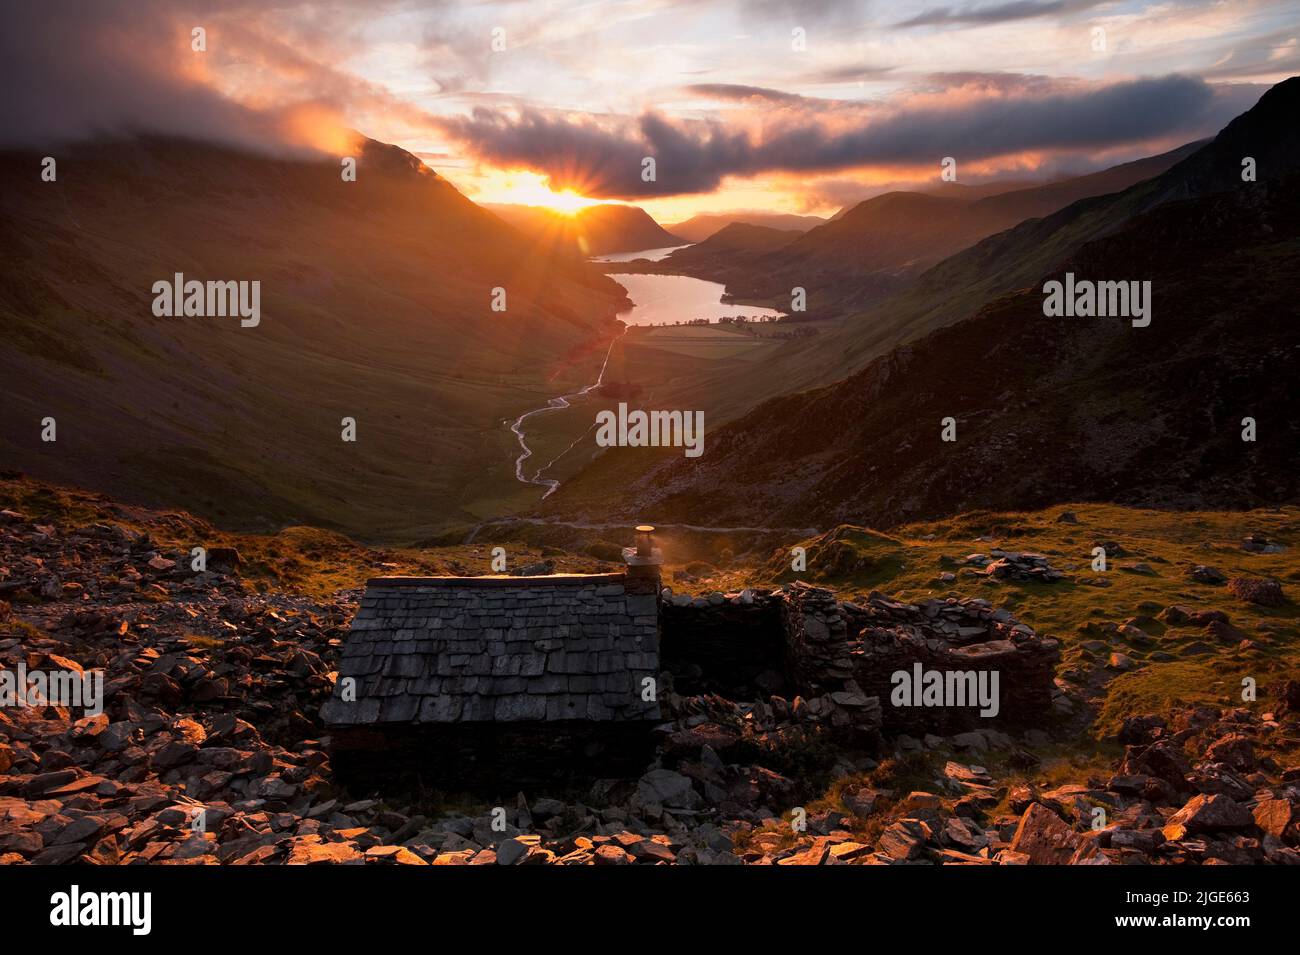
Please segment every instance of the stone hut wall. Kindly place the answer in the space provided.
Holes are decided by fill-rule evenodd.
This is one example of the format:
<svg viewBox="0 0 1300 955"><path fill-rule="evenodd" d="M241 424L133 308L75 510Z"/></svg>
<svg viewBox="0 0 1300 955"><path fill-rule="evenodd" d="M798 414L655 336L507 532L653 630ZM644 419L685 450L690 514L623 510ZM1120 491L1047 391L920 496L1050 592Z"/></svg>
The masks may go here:
<svg viewBox="0 0 1300 955"><path fill-rule="evenodd" d="M856 680L855 662L846 619L839 603L831 591L796 582L786 588L782 596L782 612L787 668L794 687L816 711L830 710L831 724L873 733L881 727L880 700L865 692Z"/></svg>
<svg viewBox="0 0 1300 955"><path fill-rule="evenodd" d="M922 606L907 605L875 595L867 607L846 604L845 613L850 631L856 635L855 673L865 692L881 697L884 729L888 732L930 732L946 734L977 728L1030 725L1052 712L1052 694L1060 647L1056 640L1043 638L1003 610L995 610L983 599L928 601ZM998 673L997 715L982 717L978 707L894 706L892 674L912 670L920 663L923 671Z"/></svg>
<svg viewBox="0 0 1300 955"><path fill-rule="evenodd" d="M708 598L680 595L664 602L661 609L661 665L674 676L674 685L679 694L716 690L732 698L742 698L756 687L773 693L785 689L785 644L782 617L782 601L766 592L748 592L741 594Z"/></svg>
<svg viewBox="0 0 1300 955"><path fill-rule="evenodd" d="M1003 610L994 610L986 599L935 598L914 606L873 592L863 603L838 602L829 591L795 583L788 592L785 610L791 665L800 687L814 693L830 690L863 695L879 703L880 728L887 733L951 733L976 728L1027 725L1050 714L1056 664L1059 660L1059 642L1039 635ZM895 705L894 673L905 672L915 676L917 663L925 672L997 674L997 714L983 717L979 706L968 705Z"/></svg>
<svg viewBox="0 0 1300 955"><path fill-rule="evenodd" d="M721 600L671 598L664 606L664 644L715 673L731 672L736 685L759 659L775 661L777 651L766 636L755 645L745 629L771 627L770 614L775 607L787 694L803 698L790 702L837 726L863 731L952 734L970 729L1029 725L1050 715L1059 645L981 599L933 599L912 605L874 593L859 603L840 601L828 590L797 582L755 601L755 606L737 608L733 598ZM939 705L894 705L894 673L905 672L914 678L918 663L925 673L983 675L990 690L989 674L997 673L997 714L985 717L973 697L963 703L947 699ZM747 698L767 699L765 688L749 685ZM746 698L742 686L735 698Z"/></svg>

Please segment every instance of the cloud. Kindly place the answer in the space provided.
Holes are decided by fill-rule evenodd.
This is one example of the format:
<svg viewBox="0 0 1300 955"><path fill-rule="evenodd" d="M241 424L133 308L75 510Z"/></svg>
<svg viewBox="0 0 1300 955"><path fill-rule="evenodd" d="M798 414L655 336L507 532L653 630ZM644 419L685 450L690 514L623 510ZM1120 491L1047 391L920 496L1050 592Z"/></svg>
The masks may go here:
<svg viewBox="0 0 1300 955"><path fill-rule="evenodd" d="M957 90L1004 95L1012 94L1026 96L1048 95L1074 89L1087 89L1087 84L1039 74L966 71L929 73L918 81L915 88L932 91L944 91Z"/></svg>
<svg viewBox="0 0 1300 955"><path fill-rule="evenodd" d="M338 50L348 42L346 24L362 5L339 0L312 8L308 17L294 0L125 0L4 2L4 29L0 33L0 81L7 93L0 101L0 144L36 147L103 136L162 134L213 140L274 152L332 148L349 137L344 116L363 107L423 121L423 114L360 79L339 71L306 51ZM206 29L206 52L191 49L191 30L197 26ZM280 29L284 17L293 22L293 32Z"/></svg>
<svg viewBox="0 0 1300 955"><path fill-rule="evenodd" d="M685 87L685 91L693 95L706 98L740 102L756 102L785 105L794 104L805 104L813 101L801 95L763 87L724 83L694 84Z"/></svg>
<svg viewBox="0 0 1300 955"><path fill-rule="evenodd" d="M1265 35L1243 38L1232 38L1231 45L1220 61L1206 71L1205 75L1212 78L1230 80L1253 79L1263 77L1278 78L1300 73L1300 27L1294 25Z"/></svg>
<svg viewBox="0 0 1300 955"><path fill-rule="evenodd" d="M1216 130L1250 103L1257 91L1214 87L1197 78L1175 75L1096 86L1072 86L1032 96L931 95L882 113L874 104L856 112L827 114L781 108L762 113L756 126L727 125L715 120L675 121L651 111L634 120L555 113L526 108L516 113L482 108L467 116L439 122L442 130L478 158L501 167L529 169L547 175L553 188L571 188L602 198L639 199L711 191L727 176L751 176L771 172L827 172L863 166L932 165L946 155L967 163L1020 153L1104 149L1182 135L1190 139ZM643 158L655 157L656 181L642 180Z"/></svg>
<svg viewBox="0 0 1300 955"><path fill-rule="evenodd" d="M603 61L560 57L607 28L601 7L580 3L572 23L519 0L474 4L448 0L0 0L0 85L0 144L35 146L106 135L165 134L213 140L275 152L316 148L333 152L351 126L432 154L454 144L457 164L476 162L543 173L556 186L604 198L641 199L710 192L728 177L853 177L874 182L928 168L948 154L966 163L1033 152L1037 157L1138 148L1144 143L1205 135L1252 102L1258 90L1175 75L1106 84L1025 73L920 71L876 65L880 50L858 50L860 62L800 57L784 84L762 76L752 83L697 83L683 88L697 108L674 114L634 106L674 88L697 59L676 52L664 83L629 84L604 114L544 107L530 96L582 103L606 101L587 95L595 79L616 75ZM864 3L826 0L729 0L728 10L770 17L865 23ZM1224 70L1248 72L1285 67L1297 56L1290 31L1241 47L1223 61ZM996 3L942 8L947 19L1026 16L1052 4ZM887 79L885 98L838 99L806 94L822 83ZM645 0L622 9L621 30L636 30L682 5L681 0ZM514 45L508 58L486 55L486 25L507 13ZM202 25L208 30L208 52L191 52L190 29ZM710 43L688 19L684 50ZM644 158L656 159L655 181L642 180ZM839 38L851 30L823 30Z"/></svg>
<svg viewBox="0 0 1300 955"><path fill-rule="evenodd" d="M819 24L848 27L865 25L871 5L870 0L741 0L739 5L744 13L771 22L787 22L793 25Z"/></svg>
<svg viewBox="0 0 1300 955"><path fill-rule="evenodd" d="M201 135L213 129L239 130L239 138L255 137L256 118L187 74L179 51L189 49L188 30L183 34L169 16L154 16L155 11L142 8L138 21L122 2L76 5L54 1L47 3L6 3L4 31L0 31L0 66L7 95L0 100L0 137L9 144L40 145L99 134L119 134L129 125L142 132L163 130L186 135ZM131 23L129 34L120 24ZM138 55L147 48L152 56Z"/></svg>
<svg viewBox="0 0 1300 955"><path fill-rule="evenodd" d="M819 68L803 74L798 79L815 84L833 84L857 82L875 82L894 78L896 74L894 67L875 67L852 63L843 65Z"/></svg>
<svg viewBox="0 0 1300 955"><path fill-rule="evenodd" d="M1047 16L1074 13L1101 5L1105 0L1048 0L1044 3L1033 0L1011 0L1011 2L961 7L943 7L931 8L895 25L900 28L923 26L970 25L986 25L1010 22Z"/></svg>

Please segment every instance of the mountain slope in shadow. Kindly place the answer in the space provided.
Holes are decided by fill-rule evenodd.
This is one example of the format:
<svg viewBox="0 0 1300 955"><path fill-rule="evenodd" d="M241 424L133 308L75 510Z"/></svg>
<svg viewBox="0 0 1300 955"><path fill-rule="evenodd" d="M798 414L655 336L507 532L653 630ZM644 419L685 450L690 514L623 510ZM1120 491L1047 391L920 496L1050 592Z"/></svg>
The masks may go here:
<svg viewBox="0 0 1300 955"><path fill-rule="evenodd" d="M1067 499L1176 507L1246 507L1295 501L1300 488L1294 463L1300 431L1291 411L1300 397L1300 342L1293 299L1300 280L1300 136L1292 119L1300 99L1300 79L1278 85L1207 145L1160 176L1116 195L1079 202L1052 216L1024 224L945 261L923 278L939 302L975 312L881 354L855 374L833 385L770 400L706 438L704 456L691 461L665 454L632 467L629 452L607 453L555 497L554 509L594 515L601 508L589 488L618 474L641 517L715 524L749 524L758 513L771 523L793 527L848 521L884 526L978 508L1032 508ZM1127 318L1047 318L1043 310L1043 282L1069 271L1079 279L1152 281L1153 315L1149 328L1134 328ZM1242 182L1242 157L1258 161L1259 182ZM957 420L957 442L941 441L941 421ZM1255 418L1259 440L1242 441L1244 418Z"/></svg>
<svg viewBox="0 0 1300 955"><path fill-rule="evenodd" d="M10 258L0 280L0 324L7 346L0 355L0 461L43 477L96 487L128 500L174 502L237 527L309 522L366 535L435 527L484 496L513 493L509 434L500 424L570 383L584 382L617 327L612 317L625 300L622 288L581 261L538 248L399 148L366 142L355 182L341 181L339 161L274 159L190 140L146 139L86 144L58 152L58 181L41 182L39 153L0 153L0 241ZM189 279L261 282L261 323L245 329L236 318L155 317L152 285L177 273ZM41 441L41 420L57 420L57 442ZM344 416L357 421L357 441L341 440ZM505 312L492 310L495 288L505 290Z"/></svg>
<svg viewBox="0 0 1300 955"><path fill-rule="evenodd" d="M731 421L773 396L820 386L855 373L875 359L934 330L972 317L990 300L1034 283L1086 242L1123 228L1133 217L1166 201L1242 187L1242 159L1256 158L1260 178L1278 178L1300 163L1300 129L1288 118L1300 108L1300 77L1275 85L1250 109L1224 128L1216 138L1159 175L1117 193L1083 199L1042 218L1028 220L966 248L909 280L898 290L811 339L782 348L760 365L718 370L702 383L684 380L656 399L671 407L687 406L705 394L713 421ZM818 306L815 294L809 293L809 313Z"/></svg>
<svg viewBox="0 0 1300 955"><path fill-rule="evenodd" d="M1300 426L1292 412L1300 400L1300 335L1295 326L1293 296L1300 283L1300 179L1161 206L1112 236L1088 243L1060 265L1079 279L1145 278L1153 282L1151 326L1137 329L1125 318L1045 318L1040 289L1027 289L996 299L975 317L903 346L837 385L767 402L706 440L704 456L692 461L671 456L621 496L658 520L735 525L754 524L757 515L777 526L826 526L844 521L883 527L975 509L1031 509L1066 500L1183 508L1251 507L1300 501ZM955 418L957 441L941 441L942 420ZM1256 420L1257 441L1241 440L1245 418Z"/></svg>

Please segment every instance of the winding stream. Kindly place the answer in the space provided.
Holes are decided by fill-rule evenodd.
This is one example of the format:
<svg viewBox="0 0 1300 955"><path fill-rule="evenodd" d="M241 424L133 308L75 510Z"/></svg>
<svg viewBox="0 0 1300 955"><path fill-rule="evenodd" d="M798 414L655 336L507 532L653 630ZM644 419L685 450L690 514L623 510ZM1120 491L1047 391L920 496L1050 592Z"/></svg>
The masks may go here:
<svg viewBox="0 0 1300 955"><path fill-rule="evenodd" d="M511 430L516 436L521 452L515 462L515 477L522 483L546 487L543 500L561 486L558 480L540 476L585 437L586 431L567 448L544 466L536 471L531 478L524 474L524 463L534 454L527 444L523 424L529 418L537 415L569 408L572 400L584 397L603 383L604 376L613 347L622 336L621 333L613 339L608 348L596 380L578 391L548 399L547 405L523 413L512 423Z"/></svg>
<svg viewBox="0 0 1300 955"><path fill-rule="evenodd" d="M768 308L730 304L722 302L725 285L681 275L629 274L618 273L609 275L626 288L635 304L617 316L626 326L660 324L706 318L716 321L721 316L744 315L753 318L781 317L782 313ZM584 397L601 386L612 350L621 335L615 337L608 348L598 376L594 382L577 391L548 399L546 405L524 412L510 425L521 450L515 461L515 476L520 483L544 487L543 500L560 487L560 481L542 476L587 436L591 428L549 462L529 475L525 473L525 463L534 453L528 445L524 424L530 417L569 408L574 400ZM609 261L651 257L650 252L668 253L672 248L605 257Z"/></svg>

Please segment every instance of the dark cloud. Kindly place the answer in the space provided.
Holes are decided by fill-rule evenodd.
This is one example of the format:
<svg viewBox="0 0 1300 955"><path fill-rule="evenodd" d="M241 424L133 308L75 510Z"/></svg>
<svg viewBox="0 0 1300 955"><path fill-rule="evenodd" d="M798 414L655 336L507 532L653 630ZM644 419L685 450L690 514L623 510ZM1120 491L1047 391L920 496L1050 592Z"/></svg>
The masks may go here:
<svg viewBox="0 0 1300 955"><path fill-rule="evenodd" d="M959 7L942 7L930 8L915 16L895 25L901 27L956 25L985 25L1016 21L1046 16L1073 13L1099 6L1107 0L1046 0L1042 3L1035 0L1012 0L1010 2Z"/></svg>
<svg viewBox="0 0 1300 955"><path fill-rule="evenodd" d="M598 197L631 199L711 191L727 176L751 176L768 172L827 172L859 166L932 164L947 155L969 162L1033 151L1062 151L1111 148L1174 136L1191 138L1216 130L1256 99L1257 90L1213 87L1199 79L1176 75L1057 92L1033 97L954 97L951 105L906 106L882 115L874 108L863 108L861 116L826 115L781 109L763 123L761 133L729 128L720 122L672 122L657 113L647 113L638 120L603 122L527 109L516 115L480 108L472 116L441 122L442 129L478 157L497 165L529 168L548 175L554 188L573 188ZM656 182L642 181L642 159L656 159Z"/></svg>

